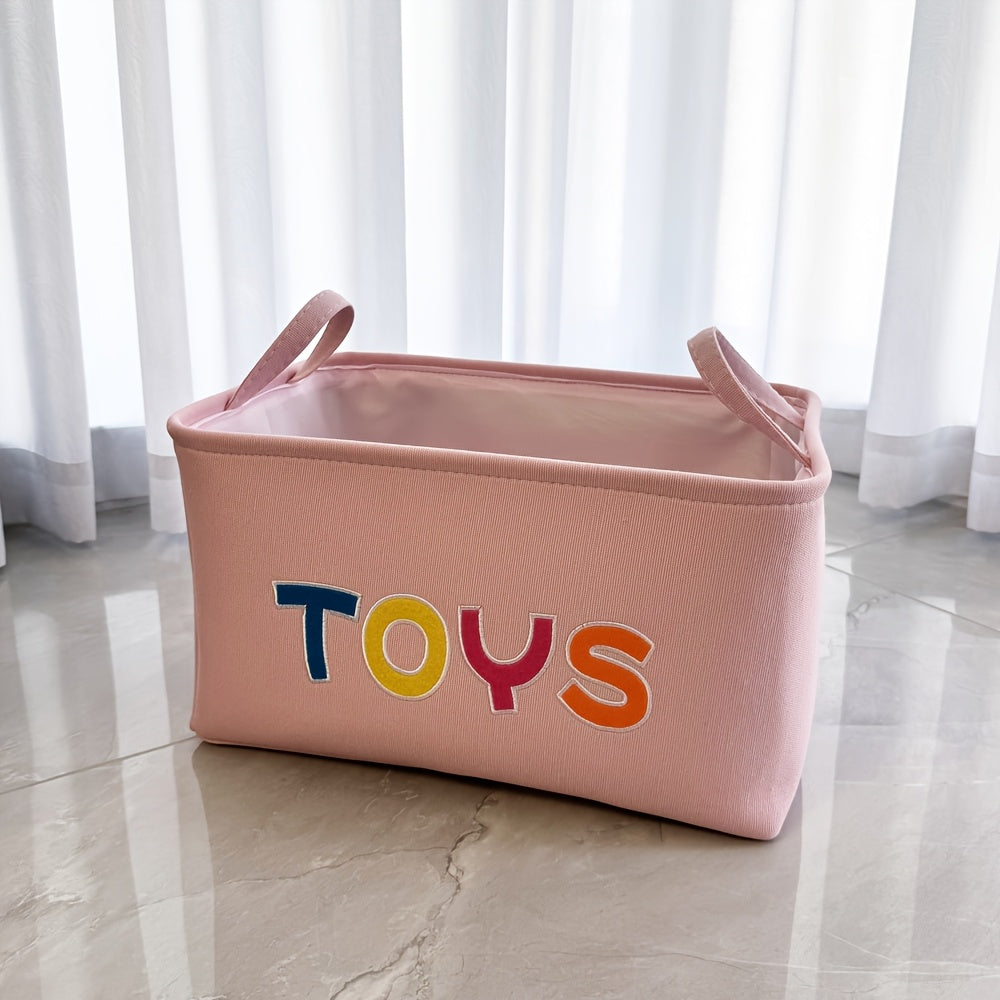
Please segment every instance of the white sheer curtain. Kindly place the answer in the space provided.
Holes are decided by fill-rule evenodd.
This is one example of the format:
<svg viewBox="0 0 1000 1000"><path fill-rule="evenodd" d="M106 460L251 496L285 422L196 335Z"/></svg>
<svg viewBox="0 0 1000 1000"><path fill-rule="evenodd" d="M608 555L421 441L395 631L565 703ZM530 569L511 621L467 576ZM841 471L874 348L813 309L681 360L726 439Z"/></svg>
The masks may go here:
<svg viewBox="0 0 1000 1000"><path fill-rule="evenodd" d="M320 287L336 287L358 307L353 346L688 372L684 341L697 329L715 322L769 378L814 386L826 402L825 435L836 468L860 473L863 500L900 507L940 494L968 494L970 527L1000 531L1000 4L988 0L575 0L169 0L0 0L0 503L5 521L30 521L74 542L94 537L96 503L149 493L154 528L183 530L183 513L165 418L182 403L236 383L296 307Z"/></svg>

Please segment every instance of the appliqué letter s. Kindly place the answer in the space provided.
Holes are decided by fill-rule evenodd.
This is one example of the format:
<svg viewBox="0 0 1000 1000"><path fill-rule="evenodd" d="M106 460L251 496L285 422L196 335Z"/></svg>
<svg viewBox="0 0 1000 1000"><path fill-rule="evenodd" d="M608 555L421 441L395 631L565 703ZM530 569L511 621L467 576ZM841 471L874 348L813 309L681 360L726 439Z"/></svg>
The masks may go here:
<svg viewBox="0 0 1000 1000"><path fill-rule="evenodd" d="M618 662L601 649L619 653L641 665L653 649L653 643L638 631L619 624L596 623L581 625L568 637L566 653L569 664L579 674L617 689L622 699L608 700L589 691L574 678L559 693L560 700L579 718L599 728L621 730L633 728L644 721L649 711L650 695L648 683L634 667Z"/></svg>

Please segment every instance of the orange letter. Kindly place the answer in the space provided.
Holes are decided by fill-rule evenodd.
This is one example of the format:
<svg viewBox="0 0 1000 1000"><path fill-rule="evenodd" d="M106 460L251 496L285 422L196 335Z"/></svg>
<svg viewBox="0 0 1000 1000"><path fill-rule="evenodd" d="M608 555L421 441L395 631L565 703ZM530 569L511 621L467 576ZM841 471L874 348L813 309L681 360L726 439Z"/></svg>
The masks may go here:
<svg viewBox="0 0 1000 1000"><path fill-rule="evenodd" d="M644 663L654 645L642 634L623 625L607 623L592 623L579 626L568 638L566 653L568 662L577 673L619 690L621 699L610 700L588 691L574 678L559 693L559 699L579 718L599 728L622 730L633 728L645 720L649 710L650 693L647 682L635 668L620 662L599 649L616 651L639 664Z"/></svg>

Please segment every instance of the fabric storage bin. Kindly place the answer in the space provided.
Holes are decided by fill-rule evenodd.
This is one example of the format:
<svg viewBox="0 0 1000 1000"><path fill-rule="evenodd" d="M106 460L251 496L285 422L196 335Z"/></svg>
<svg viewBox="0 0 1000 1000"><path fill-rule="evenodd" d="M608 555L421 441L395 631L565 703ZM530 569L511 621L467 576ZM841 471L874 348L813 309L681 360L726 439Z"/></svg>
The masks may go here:
<svg viewBox="0 0 1000 1000"><path fill-rule="evenodd" d="M353 321L353 309L337 294L322 291L299 312L238 389L186 406L168 421L181 472L193 570L197 678L191 727L205 740L426 768L555 791L763 840L779 833L801 775L813 711L824 525L823 498L831 473L819 436L820 401L806 389L765 383L713 328L689 342L700 378L387 354L335 353ZM320 330L323 334L306 363L294 361Z"/></svg>

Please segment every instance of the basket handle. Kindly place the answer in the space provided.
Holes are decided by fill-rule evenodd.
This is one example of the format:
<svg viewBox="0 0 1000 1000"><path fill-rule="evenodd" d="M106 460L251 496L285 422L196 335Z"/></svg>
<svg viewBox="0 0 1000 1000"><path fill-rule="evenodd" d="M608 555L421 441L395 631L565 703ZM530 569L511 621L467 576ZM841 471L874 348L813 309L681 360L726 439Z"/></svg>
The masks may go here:
<svg viewBox="0 0 1000 1000"><path fill-rule="evenodd" d="M307 302L282 331L228 400L224 408L228 410L245 403L287 373L294 360L322 330L322 335L308 358L285 377L283 382L293 382L304 378L320 367L340 345L351 328L354 318L354 309L341 295L324 289Z"/></svg>
<svg viewBox="0 0 1000 1000"><path fill-rule="evenodd" d="M688 348L695 365L704 383L723 404L740 419L756 428L795 456L800 463L811 471L811 459L807 451L785 431L776 418L781 418L800 430L804 428L804 415L794 407L739 354L716 327L703 330L688 341Z"/></svg>

